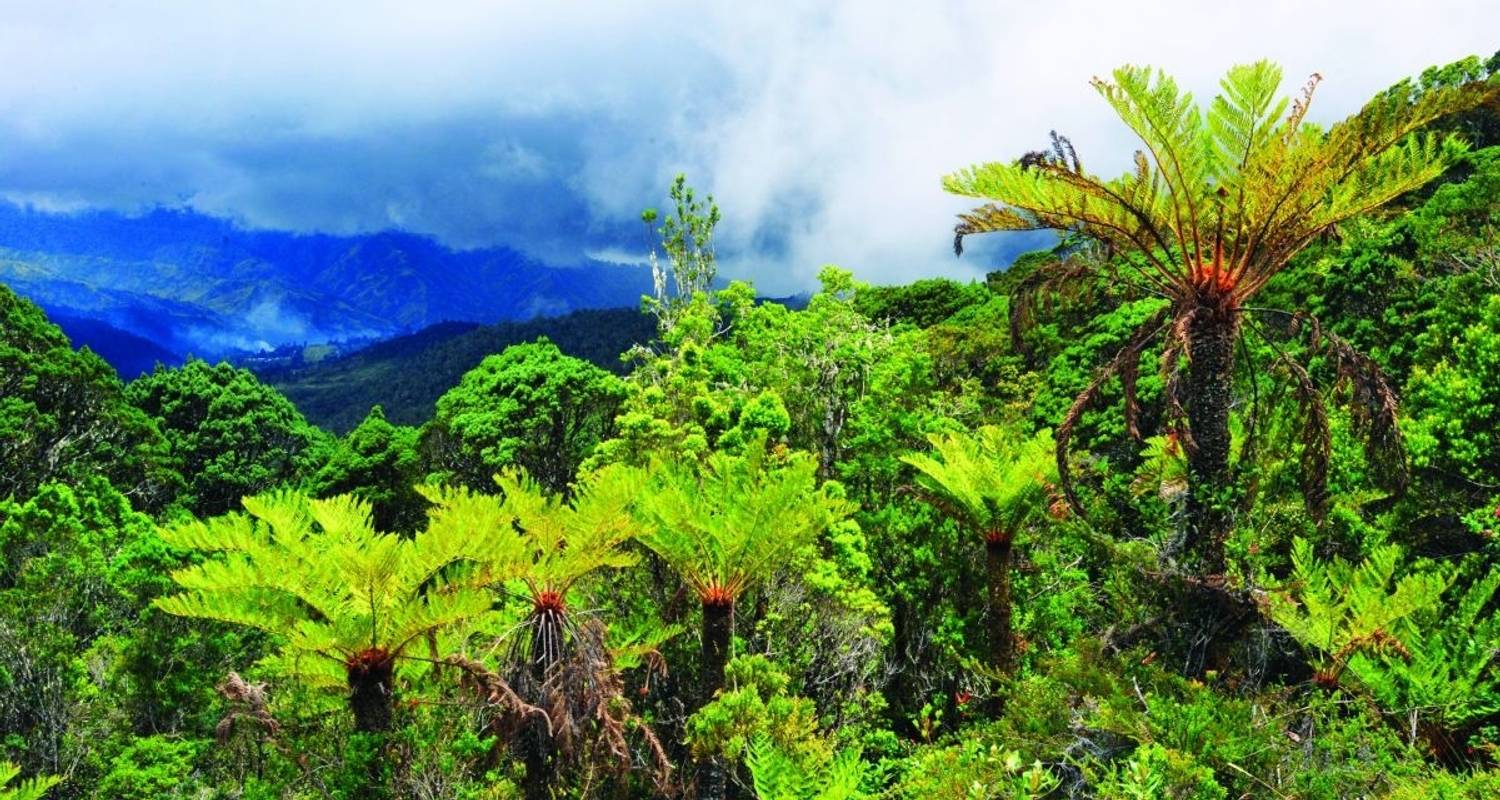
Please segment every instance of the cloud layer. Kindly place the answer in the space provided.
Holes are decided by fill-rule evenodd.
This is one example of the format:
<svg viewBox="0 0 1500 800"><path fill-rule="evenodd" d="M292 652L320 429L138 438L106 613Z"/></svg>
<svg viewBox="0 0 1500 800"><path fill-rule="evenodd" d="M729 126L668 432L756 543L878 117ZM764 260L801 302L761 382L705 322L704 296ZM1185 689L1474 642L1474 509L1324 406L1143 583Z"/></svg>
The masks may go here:
<svg viewBox="0 0 1500 800"><path fill-rule="evenodd" d="M949 253L951 217L965 202L942 195L937 178L956 167L1036 149L1054 128L1071 136L1089 167L1106 173L1122 167L1132 145L1086 82L1124 61L1161 65L1205 97L1227 64L1269 56L1286 65L1289 85L1316 70L1325 76L1314 116L1336 119L1397 78L1472 52L1487 54L1499 46L1500 10L1491 0L1438 0L1416 14L1409 2L1193 2L820 2L708 4L655 0L626 3L225 2L28 3L6 8L0 43L10 68L0 72L0 194L52 208L187 205L254 226L347 233L395 227L432 234L454 246L506 243L562 263L595 252L623 261L645 246L637 210L656 203L674 172L715 193L725 214L720 243L727 272L754 278L767 292L805 288L822 263L840 263L870 281L901 281L928 274L975 275L1017 245L998 241L959 262Z"/></svg>

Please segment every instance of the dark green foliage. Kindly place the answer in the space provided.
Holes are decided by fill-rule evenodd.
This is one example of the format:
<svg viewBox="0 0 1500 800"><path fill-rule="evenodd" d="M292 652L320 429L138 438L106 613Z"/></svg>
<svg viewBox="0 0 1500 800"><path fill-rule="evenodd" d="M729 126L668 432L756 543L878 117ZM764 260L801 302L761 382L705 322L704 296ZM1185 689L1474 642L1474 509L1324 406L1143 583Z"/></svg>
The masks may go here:
<svg viewBox="0 0 1500 800"><path fill-rule="evenodd" d="M317 495L352 494L371 504L377 529L391 531L413 531L421 527L425 515L426 503L414 487L422 480L418 429L393 425L387 421L382 407L376 405L358 426L334 445L326 463L309 479L309 488Z"/></svg>
<svg viewBox="0 0 1500 800"><path fill-rule="evenodd" d="M1493 486L1500 477L1500 399L1493 389L1500 384L1500 295L1492 295L1479 303L1478 310L1483 320L1465 328L1450 343L1451 355L1432 365L1415 367L1408 385L1408 412L1415 418L1408 431L1414 465L1432 469L1440 475L1482 486Z"/></svg>
<svg viewBox="0 0 1500 800"><path fill-rule="evenodd" d="M209 746L209 742L176 740L157 736L137 738L110 761L109 769L100 781L98 787L99 796L124 800L152 800L177 793L192 792L197 757Z"/></svg>
<svg viewBox="0 0 1500 800"><path fill-rule="evenodd" d="M247 371L222 362L215 366L195 360L178 369L159 368L127 386L127 399L155 419L167 442L171 463L187 480L181 504L196 515L211 516L238 508L241 498L307 477L326 454L329 443L327 436L311 426L288 400Z"/></svg>
<svg viewBox="0 0 1500 800"><path fill-rule="evenodd" d="M971 283L965 284L945 279L924 279L902 286L876 286L862 287L856 294L854 305L856 310L868 319L889 324L908 323L920 328L928 328L952 317L955 313L989 299L989 293L983 286Z"/></svg>
<svg viewBox="0 0 1500 800"><path fill-rule="evenodd" d="M34 305L0 285L0 497L26 498L47 480L75 480L88 475L104 474L142 508L156 510L169 498L176 476L164 467L164 442L150 416L131 407L114 370L88 350L74 351L65 336Z"/></svg>
<svg viewBox="0 0 1500 800"><path fill-rule="evenodd" d="M436 415L424 433L424 446L433 469L448 479L483 491L492 485L490 477L506 467L520 466L553 492L565 490L581 464L613 430L616 413L627 393L623 381L596 366L565 354L544 337L533 343L512 346L501 354L488 357L438 400Z"/></svg>
<svg viewBox="0 0 1500 800"><path fill-rule="evenodd" d="M82 791L107 768L106 762L131 731L188 732L207 736L215 723L210 699L226 653L254 654L245 641L210 628L190 628L147 608L153 598L168 590L167 571L182 562L157 539L152 521L131 509L128 500L97 476L72 487L48 483L25 503L0 503L0 713L6 756L28 765L71 775L68 791Z"/></svg>
<svg viewBox="0 0 1500 800"><path fill-rule="evenodd" d="M656 336L654 317L634 309L581 310L564 316L483 326L460 323L444 323L362 349L348 356L303 367L266 369L260 376L288 396L313 423L339 434L353 429L374 405L382 405L392 424L419 425L432 418L439 397L488 356L544 336L569 355L617 373L627 369L620 356L636 344L648 342Z"/></svg>

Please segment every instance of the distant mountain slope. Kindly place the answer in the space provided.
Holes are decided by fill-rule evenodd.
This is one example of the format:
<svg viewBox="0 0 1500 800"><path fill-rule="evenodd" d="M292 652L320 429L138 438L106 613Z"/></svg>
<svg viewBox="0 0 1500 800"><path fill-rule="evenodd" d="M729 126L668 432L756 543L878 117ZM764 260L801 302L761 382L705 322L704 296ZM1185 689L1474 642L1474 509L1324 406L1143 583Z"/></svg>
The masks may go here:
<svg viewBox="0 0 1500 800"><path fill-rule="evenodd" d="M183 362L182 356L159 346L155 342L120 329L100 320L73 316L53 312L48 315L51 322L61 329L76 349L86 346L115 368L123 380L128 381L153 370L158 363L175 367Z"/></svg>
<svg viewBox="0 0 1500 800"><path fill-rule="evenodd" d="M432 416L437 399L483 359L512 345L547 336L566 353L618 372L624 372L620 356L634 344L648 342L655 334L655 319L634 309L581 310L564 316L483 326L460 323L444 323L370 346L353 354L303 367L258 369L259 376L289 397L309 420L333 432L344 433L360 423L372 405L381 404L392 423L421 424Z"/></svg>
<svg viewBox="0 0 1500 800"><path fill-rule="evenodd" d="M392 336L451 319L487 323L562 314L582 308L635 307L649 288L649 277L643 269L591 262L568 266L548 265L504 247L457 252L429 238L395 231L358 236L307 235L243 229L231 222L186 211L159 210L137 217L97 211L54 215L0 202L0 281L58 314L98 320L156 343L166 350L208 355L289 343Z"/></svg>

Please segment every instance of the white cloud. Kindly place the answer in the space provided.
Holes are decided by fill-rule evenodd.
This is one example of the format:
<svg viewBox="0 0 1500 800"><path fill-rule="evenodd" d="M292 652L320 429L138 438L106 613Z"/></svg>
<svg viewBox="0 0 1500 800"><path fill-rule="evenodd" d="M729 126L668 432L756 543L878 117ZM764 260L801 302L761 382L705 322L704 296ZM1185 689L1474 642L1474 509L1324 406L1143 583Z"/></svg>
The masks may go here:
<svg viewBox="0 0 1500 800"><path fill-rule="evenodd" d="M1499 43L1500 7L1491 2L1436 2L1415 13L1408 2L1110 2L883 4L847 0L727 13L715 22L723 34L722 54L740 91L734 105L680 142L724 201L728 242L742 241L766 227L785 229L790 238L780 266L791 279L805 284L823 262L839 262L869 279L899 281L921 272L964 273L950 255L952 214L967 202L942 195L938 177L975 161L1012 158L1043 145L1052 128L1071 137L1088 166L1106 174L1123 168L1134 144L1087 82L1124 62L1164 66L1202 97L1212 96L1218 77L1229 64L1269 57L1285 65L1289 93L1313 70L1325 76L1313 114L1328 120L1352 112L1367 96L1406 75L1472 52L1488 55ZM808 217L787 219L805 208Z"/></svg>
<svg viewBox="0 0 1500 800"><path fill-rule="evenodd" d="M550 255L629 251L639 246L638 208L655 204L675 171L717 195L726 217L720 236L729 272L753 275L768 293L805 287L822 263L837 262L867 279L893 282L927 274L976 274L984 259L952 259L951 216L967 204L938 190L940 175L976 161L1012 157L1042 144L1051 128L1071 136L1088 166L1105 173L1123 167L1132 145L1087 82L1124 61L1161 65L1203 96L1230 63L1270 56L1286 66L1289 89L1314 70L1324 75L1314 116L1341 117L1378 89L1426 66L1499 46L1500 8L1491 0L1434 0L1420 8L1387 0L1086 2L886 2L692 3L681 0L614 2L119 2L0 3L0 53L0 194L41 198L65 207L188 203L254 224L352 231L399 223L468 246L495 240Z"/></svg>

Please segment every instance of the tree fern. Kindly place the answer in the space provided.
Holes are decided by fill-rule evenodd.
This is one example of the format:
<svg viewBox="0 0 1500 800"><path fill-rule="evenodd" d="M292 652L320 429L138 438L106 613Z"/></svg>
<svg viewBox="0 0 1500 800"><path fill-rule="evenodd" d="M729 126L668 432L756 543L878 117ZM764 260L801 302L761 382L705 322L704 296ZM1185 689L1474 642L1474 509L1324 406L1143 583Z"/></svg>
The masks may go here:
<svg viewBox="0 0 1500 800"><path fill-rule="evenodd" d="M1416 614L1433 609L1452 580L1451 571L1437 567L1397 576L1402 551L1394 545L1377 546L1362 563L1354 564L1335 558L1325 562L1317 559L1309 541L1299 538L1293 543L1291 592L1269 595L1270 616L1297 641L1318 655L1317 682L1330 688L1338 685L1353 657L1366 653L1405 658L1411 657L1412 638L1408 621Z"/></svg>
<svg viewBox="0 0 1500 800"><path fill-rule="evenodd" d="M1169 382L1169 424L1180 427L1188 450L1188 538L1207 573L1224 571L1224 542L1233 524L1238 499L1231 484L1229 419L1236 348L1251 298L1306 245L1344 220L1375 209L1443 174L1466 150L1462 140L1426 129L1446 116L1469 110L1500 95L1500 75L1473 57L1442 71L1443 80L1404 81L1375 97L1357 113L1326 129L1305 121L1319 76L1314 75L1294 99L1278 97L1283 72L1267 60L1231 68L1220 83L1221 92L1203 109L1164 72L1124 65L1092 85L1142 143L1129 172L1110 180L1088 172L1068 141L1054 133L1051 152L1030 153L1017 161L978 164L943 178L946 191L991 202L959 216L954 247L961 253L963 237L978 233L1051 229L1100 243L1104 255L1072 258L1063 263L1060 280L1102 280L1126 291L1169 300L1168 312L1144 324L1078 399L1056 431L1060 463L1073 426L1110 376L1121 376L1128 410L1135 405L1134 382L1142 352L1152 340L1165 337L1163 371L1185 370L1185 380ZM1334 338L1312 336L1313 344L1335 354L1338 380L1355 386L1355 408L1393 477L1400 480L1394 394L1371 363ZM1303 366L1283 356L1276 365L1292 377L1304 402L1304 489L1315 514L1322 514L1329 438L1320 396ZM1069 501L1082 513L1064 471L1060 478Z"/></svg>
<svg viewBox="0 0 1500 800"><path fill-rule="evenodd" d="M962 216L958 234L1045 228L1080 231L1146 257L1142 266L1121 266L1175 300L1223 290L1242 300L1252 294L1313 236L1339 221L1374 208L1436 177L1465 150L1459 139L1419 132L1433 121L1483 103L1495 95L1500 83L1475 65L1470 80L1420 89L1405 81L1382 93L1354 115L1326 130L1304 122L1319 76L1309 81L1295 101L1275 97L1283 79L1281 69L1268 61L1232 67L1220 82L1221 92L1203 111L1167 74L1141 66L1124 66L1092 84L1143 144L1132 171L1111 181L1088 174L1069 147L1048 157L1012 163L986 163L949 175L942 183L951 193L999 201Z"/></svg>
<svg viewBox="0 0 1500 800"><path fill-rule="evenodd" d="M703 602L733 604L752 584L769 576L830 525L851 513L854 507L829 485L817 487L815 460L805 453L770 454L752 444L743 456L715 452L701 464L691 461L660 462L655 469L657 477L642 500L643 513L651 523L641 541L668 562Z"/></svg>
<svg viewBox="0 0 1500 800"><path fill-rule="evenodd" d="M1010 572L1015 537L1029 522L1044 514L1048 504L1048 485L1055 477L1052 436L1048 430L1026 439L999 427L985 426L972 435L952 434L928 437L934 453L905 455L902 460L917 469L917 483L929 500L947 510L960 523L984 541L988 587L987 610L992 664L1004 673L1012 670L1014 658Z"/></svg>
<svg viewBox="0 0 1500 800"><path fill-rule="evenodd" d="M489 613L493 601L488 593L472 585L444 583L441 573L452 565L499 559L494 538L475 533L509 520L447 513L441 504L428 529L410 538L374 531L369 505L349 495L316 501L290 491L245 499L247 513L183 523L162 530L162 539L175 546L211 555L201 563L172 573L185 592L155 601L167 613L221 621L265 630L280 640L282 661L296 666L304 678L323 685L347 685L358 728L379 731L389 725L395 663L417 639Z"/></svg>
<svg viewBox="0 0 1500 800"><path fill-rule="evenodd" d="M763 441L751 441L739 456L715 451L702 462L690 460L658 463L640 509L649 526L641 541L675 569L699 600L703 611L701 672L699 678L700 704L708 702L722 687L732 639L735 603L749 588L789 562L830 525L848 516L855 508L833 484L817 485L817 463L807 452L767 452ZM717 756L699 764L698 797L713 800L724 797L725 771Z"/></svg>
<svg viewBox="0 0 1500 800"><path fill-rule="evenodd" d="M643 472L621 465L613 465L583 476L573 485L570 499L550 492L521 469L506 470L494 477L501 495L484 495L460 488L423 487L418 490L438 505L431 517L443 529L470 527L471 535L491 540L459 581L520 594L526 606L521 624L506 635L499 668L504 681L523 703L503 708L496 725L513 727L526 769L526 797L544 798L560 780L562 759L579 766L590 749L576 746L559 748L556 741L576 739L582 730L596 731L605 741L599 752L622 753L622 723L629 706L621 694L613 650L605 643L605 627L594 620L578 621L569 598L576 586L590 576L635 564L639 557L623 548L640 530L632 510L644 483ZM469 523L483 520L476 530Z"/></svg>
<svg viewBox="0 0 1500 800"><path fill-rule="evenodd" d="M919 453L906 455L901 459L916 469L918 485L976 535L987 540L1013 538L1027 523L1045 511L1049 484L1057 475L1053 463L1053 440L1049 430L1026 439L998 426L984 426L973 434L929 435L932 454Z"/></svg>

